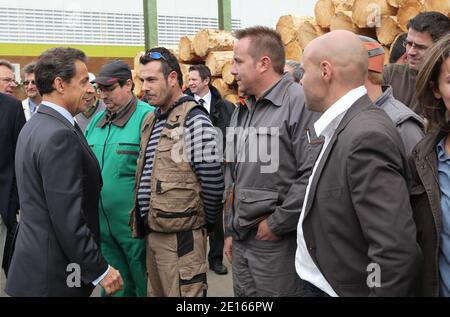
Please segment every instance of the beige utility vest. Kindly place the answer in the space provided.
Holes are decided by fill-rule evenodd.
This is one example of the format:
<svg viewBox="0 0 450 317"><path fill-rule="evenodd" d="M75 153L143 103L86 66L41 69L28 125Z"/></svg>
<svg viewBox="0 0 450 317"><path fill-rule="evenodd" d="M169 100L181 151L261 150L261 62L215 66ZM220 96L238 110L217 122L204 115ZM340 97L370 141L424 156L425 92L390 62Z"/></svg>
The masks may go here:
<svg viewBox="0 0 450 317"><path fill-rule="evenodd" d="M198 105L194 102L189 101L177 106L170 112L155 151L151 181L150 210L148 216L148 224L151 231L169 233L186 231L200 228L206 224L203 202L200 195L201 191L201 186L193 170L185 152L184 128L186 119L189 112ZM145 163L145 152L156 121L155 113L150 113L145 120L142 132L143 150L138 167L141 176Z"/></svg>

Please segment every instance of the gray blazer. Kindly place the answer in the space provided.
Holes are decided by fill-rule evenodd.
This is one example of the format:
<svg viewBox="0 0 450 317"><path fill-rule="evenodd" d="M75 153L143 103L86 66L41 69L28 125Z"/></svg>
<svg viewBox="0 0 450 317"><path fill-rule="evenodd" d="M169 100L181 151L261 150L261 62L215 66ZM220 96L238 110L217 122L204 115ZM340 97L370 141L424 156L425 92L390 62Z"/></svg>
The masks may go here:
<svg viewBox="0 0 450 317"><path fill-rule="evenodd" d="M354 103L343 118L322 157L313 178L305 211L303 226L305 240L310 254L315 263L334 290L340 296L411 296L420 265L421 252L416 240L416 229L409 200L409 169L402 141L392 122L383 110L374 107L366 94ZM374 272L370 266L371 262L380 266L381 287L369 287L367 283L368 271Z"/></svg>
<svg viewBox="0 0 450 317"><path fill-rule="evenodd" d="M43 105L25 126L19 136L16 153L16 161L15 165L21 210L20 224L5 292L12 296L89 296L93 289L93 282L107 270L108 265L100 253L98 204L102 181L99 165L83 136L66 119L53 109ZM76 264L80 266L81 280L80 287L69 288L66 281L76 281L70 274L75 271L67 269L70 264Z"/></svg>

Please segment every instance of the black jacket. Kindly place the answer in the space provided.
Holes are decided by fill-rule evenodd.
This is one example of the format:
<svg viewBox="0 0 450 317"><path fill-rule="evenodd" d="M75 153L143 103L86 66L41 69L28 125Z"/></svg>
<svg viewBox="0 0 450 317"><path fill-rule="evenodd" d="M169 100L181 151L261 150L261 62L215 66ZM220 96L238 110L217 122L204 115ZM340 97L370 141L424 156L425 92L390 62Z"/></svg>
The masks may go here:
<svg viewBox="0 0 450 317"><path fill-rule="evenodd" d="M220 128L222 132L223 136L224 146L225 144L226 132L226 128L229 127L230 122L235 106L230 102L222 98L218 90L214 86L210 85L209 87L212 96L211 101L210 118L214 127ZM184 92L188 95L193 96L193 93L188 89Z"/></svg>
<svg viewBox="0 0 450 317"><path fill-rule="evenodd" d="M26 121L21 102L13 97L0 93L0 215L8 228L8 231L12 230L16 222L16 214L19 208L18 198L16 184L14 169L14 164L16 145L19 134Z"/></svg>

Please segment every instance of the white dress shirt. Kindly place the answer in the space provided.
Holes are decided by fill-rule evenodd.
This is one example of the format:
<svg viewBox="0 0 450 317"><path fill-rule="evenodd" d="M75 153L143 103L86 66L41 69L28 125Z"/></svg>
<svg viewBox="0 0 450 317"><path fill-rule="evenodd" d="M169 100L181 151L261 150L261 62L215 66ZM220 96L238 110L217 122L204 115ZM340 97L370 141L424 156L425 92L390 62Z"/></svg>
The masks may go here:
<svg viewBox="0 0 450 317"><path fill-rule="evenodd" d="M212 95L210 89L207 94L203 97L197 96L199 95L194 94L194 98L198 103L200 99L202 99L204 100L204 104L203 105L210 114Z"/></svg>
<svg viewBox="0 0 450 317"><path fill-rule="evenodd" d="M74 126L75 126L75 121L74 119L67 109L53 103L46 101L41 104L47 106L53 109L59 113L65 118ZM104 277L108 274L110 270L110 266L108 266L108 268L105 273L100 276L100 277L91 283L95 286L97 286Z"/></svg>
<svg viewBox="0 0 450 317"><path fill-rule="evenodd" d="M347 111L357 100L367 93L365 86L361 86L352 90L342 97L327 110L314 125L317 136L322 135L325 139L322 149L315 164L307 186L304 202L297 230L297 248L295 262L296 270L301 279L309 282L329 295L333 297L339 297L336 293L315 264L307 248L305 240L302 226L305 214L305 209L308 202L310 188L317 168L328 145L336 130Z"/></svg>

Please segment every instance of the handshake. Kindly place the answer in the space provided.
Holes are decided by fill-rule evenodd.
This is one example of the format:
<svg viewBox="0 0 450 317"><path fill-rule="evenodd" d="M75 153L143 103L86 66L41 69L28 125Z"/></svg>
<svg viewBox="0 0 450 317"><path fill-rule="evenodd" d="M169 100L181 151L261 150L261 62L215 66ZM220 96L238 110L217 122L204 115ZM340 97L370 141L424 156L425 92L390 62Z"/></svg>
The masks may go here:
<svg viewBox="0 0 450 317"><path fill-rule="evenodd" d="M105 289L107 295L113 295L119 291L123 288L123 281L119 271L118 271L112 267L111 266L106 276L101 280L99 284Z"/></svg>

